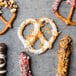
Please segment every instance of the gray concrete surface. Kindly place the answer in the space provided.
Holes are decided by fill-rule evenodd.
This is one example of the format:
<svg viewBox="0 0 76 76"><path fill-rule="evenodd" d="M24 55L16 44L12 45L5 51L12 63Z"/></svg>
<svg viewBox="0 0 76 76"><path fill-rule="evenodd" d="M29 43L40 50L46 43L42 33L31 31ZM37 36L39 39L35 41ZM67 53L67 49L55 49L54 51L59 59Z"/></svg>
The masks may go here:
<svg viewBox="0 0 76 76"><path fill-rule="evenodd" d="M54 44L54 47L53 48L49 50L45 53L41 55L36 55L29 53L28 54L30 55L31 59L31 63L33 76L56 76L57 63L58 63L57 55L57 51L59 47L58 48L59 40L60 39L65 36L68 35L73 39L73 49L71 59L70 71L69 76L76 76L76 27L72 26L66 26L64 22L57 18L52 12L52 5L55 0L15 0L19 7L16 19L13 24L13 28L8 30L4 35L0 35L0 43L6 43L8 46L8 56L7 69L8 71L7 76L20 76L20 70L18 62L19 61L18 56L19 58L19 53L23 51L26 51L23 46L21 42L18 37L17 32L18 28L20 25L22 21L26 20L26 18L36 18L38 19L44 16L47 17L49 17L54 20L58 27L59 31L63 31L62 32L59 36ZM68 14L70 10L70 6L66 6L65 2L64 1L61 5L60 9L60 13L65 17L67 18ZM4 11L3 15L8 21L10 17L11 17L11 15L9 11L10 10L4 9L2 10ZM32 26L28 26L27 29L28 27L27 32L25 29L24 34L25 36L29 34L28 29L31 28L32 30ZM3 27L4 29L4 24L0 21L0 29L1 31ZM75 13L73 17L73 21L76 21L76 10ZM38 41L34 47L38 46L37 44L39 43ZM50 36L48 35L47 35L48 37Z"/></svg>

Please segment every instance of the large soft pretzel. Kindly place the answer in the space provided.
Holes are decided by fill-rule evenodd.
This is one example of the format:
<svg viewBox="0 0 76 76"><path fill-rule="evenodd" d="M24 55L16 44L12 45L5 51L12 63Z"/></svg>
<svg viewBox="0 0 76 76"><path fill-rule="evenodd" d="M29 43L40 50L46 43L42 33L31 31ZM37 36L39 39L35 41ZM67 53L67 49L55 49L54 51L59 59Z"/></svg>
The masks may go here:
<svg viewBox="0 0 76 76"><path fill-rule="evenodd" d="M67 19L63 17L59 14L58 9L59 4L60 4L61 0L59 0L60 2L58 3L59 2L55 3L58 4L56 6L54 5L53 9L56 16L66 23L66 25L72 24L70 25L76 26L76 22L72 22L71 20L74 10L74 8L76 8L75 2L76 1L72 0L74 2L69 2L72 3L71 9ZM70 0L68 0L68 1L69 1ZM55 9L55 10L54 11L54 9ZM57 0L57 1L58 1L58 0Z"/></svg>
<svg viewBox="0 0 76 76"><path fill-rule="evenodd" d="M44 52L48 49L51 48L53 43L58 35L57 29L55 23L54 25L53 20L51 20L48 18L43 17L43 19L42 17L39 21L32 19L28 19L24 21L21 25L18 30L18 34L19 38L22 42L25 48L29 50L31 52L35 54L40 54ZM51 32L52 34L52 36L48 42L45 37L44 37L42 32L40 31L40 27L42 27L42 23L45 21L47 23L49 23L52 28ZM25 39L22 34L24 27L30 23L33 23L34 25L34 29L31 35L30 35ZM37 39L38 37L41 42L41 44L44 46L41 46L41 48L37 50L32 47L32 46Z"/></svg>
<svg viewBox="0 0 76 76"><path fill-rule="evenodd" d="M14 20L16 16L16 10L17 6L13 0L7 0L9 1L3 0L0 2L0 7L4 7L3 6L7 8L11 9L11 13L13 14L11 18L8 22L4 19L2 15L0 15L0 20L6 25L4 29L1 31L0 30L0 35L5 33L9 28L12 28L12 23ZM0 9L0 14L2 14L2 11Z"/></svg>

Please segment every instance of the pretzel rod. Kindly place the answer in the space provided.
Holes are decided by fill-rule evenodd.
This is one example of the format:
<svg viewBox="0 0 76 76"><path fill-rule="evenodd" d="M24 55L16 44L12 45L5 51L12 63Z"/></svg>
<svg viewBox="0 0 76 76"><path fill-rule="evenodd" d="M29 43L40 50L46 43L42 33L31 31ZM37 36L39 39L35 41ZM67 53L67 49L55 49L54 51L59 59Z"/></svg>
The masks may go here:
<svg viewBox="0 0 76 76"><path fill-rule="evenodd" d="M0 76L6 76L6 71L7 73L6 68L6 63L7 65L6 60L7 48L7 47L4 43L0 43Z"/></svg>
<svg viewBox="0 0 76 76"><path fill-rule="evenodd" d="M27 54L26 52L21 52L19 56L19 63L21 71L21 75L19 76L32 76L30 68L30 58Z"/></svg>
<svg viewBox="0 0 76 76"><path fill-rule="evenodd" d="M65 37L60 40L58 54L58 58L59 60L57 72L57 76L67 76L68 75L68 71L70 59L70 57L72 50L72 39L68 36Z"/></svg>

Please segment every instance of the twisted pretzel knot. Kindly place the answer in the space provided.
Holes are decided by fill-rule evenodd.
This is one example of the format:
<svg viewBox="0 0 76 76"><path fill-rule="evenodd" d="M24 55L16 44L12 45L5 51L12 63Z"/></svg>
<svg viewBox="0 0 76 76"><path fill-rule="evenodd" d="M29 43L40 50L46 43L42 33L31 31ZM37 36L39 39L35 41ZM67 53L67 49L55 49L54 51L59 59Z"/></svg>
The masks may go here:
<svg viewBox="0 0 76 76"><path fill-rule="evenodd" d="M5 33L9 28L12 28L12 23L15 18L16 14L17 13L13 13L13 14L10 20L9 21L8 23L2 16L0 16L0 20L7 26L1 31L0 30L0 35Z"/></svg>
<svg viewBox="0 0 76 76"><path fill-rule="evenodd" d="M18 36L19 38L22 42L24 46L24 48L28 49L31 53L38 54L44 53L47 49L52 48L52 44L53 44L55 40L58 35L57 29L55 23L54 25L53 20L51 20L48 18L43 17L43 19L42 17L39 21L34 19L28 19L23 22L22 23L18 30ZM45 21L47 23L49 23L52 28L51 32L52 34L52 36L49 41L47 41L43 34L40 30L41 26L42 28L42 23ZM24 38L22 34L25 26L31 23L34 24L34 30L32 31L32 35L31 33L28 37ZM42 42L40 43L44 46L41 46L41 48L37 50L32 47L33 44L34 46L34 44L38 38L40 38L38 39Z"/></svg>
<svg viewBox="0 0 76 76"><path fill-rule="evenodd" d="M9 28L12 28L12 23L14 20L16 16L16 10L18 7L13 0L3 0L1 1L0 2L0 20L6 25L4 29L1 31L0 30L0 35L5 33ZM13 14L10 20L7 22L1 14L2 14L1 7L3 7L3 5L6 9L7 8L11 9L11 13Z"/></svg>
<svg viewBox="0 0 76 76"><path fill-rule="evenodd" d="M55 15L63 21L64 21L66 25L72 24L70 25L76 26L76 22L72 22L71 20L74 10L76 7L76 5L72 6L71 5L71 9L67 19L63 17L59 14L58 10L56 10Z"/></svg>

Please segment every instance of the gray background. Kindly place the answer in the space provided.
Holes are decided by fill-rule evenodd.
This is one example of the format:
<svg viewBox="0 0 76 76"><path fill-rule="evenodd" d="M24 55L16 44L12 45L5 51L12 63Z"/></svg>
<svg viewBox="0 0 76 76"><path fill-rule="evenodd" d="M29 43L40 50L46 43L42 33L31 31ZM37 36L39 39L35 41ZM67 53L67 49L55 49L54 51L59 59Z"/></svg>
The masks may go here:
<svg viewBox="0 0 76 76"><path fill-rule="evenodd" d="M44 16L47 17L49 17L54 20L58 27L58 30L63 32L58 36L58 37L54 44L54 47L53 48L49 50L45 53L41 55L36 55L29 53L28 54L30 55L31 59L31 63L33 76L56 76L57 65L58 61L57 56L57 51L59 47L58 48L59 40L60 39L65 36L68 35L73 39L73 49L71 59L70 73L69 76L76 76L76 27L74 26L66 26L64 22L57 18L52 12L52 5L55 0L15 0L19 7L18 11L17 16L12 26L13 26L13 28L8 30L4 35L0 35L0 43L6 43L8 47L8 56L7 69L8 71L7 76L20 76L20 74L19 61L18 56L19 58L19 53L23 51L26 51L23 46L21 42L18 37L17 32L19 25L20 27L21 22L27 19L28 18L36 18L38 19ZM70 5L67 6L65 2L64 1L61 5L60 9L59 9L61 14L65 17L67 18L68 16L68 14L70 10ZM4 14L3 12L3 16L4 16L6 20L9 20L11 16L11 15L8 9L3 8ZM27 28L24 32L24 34L26 37L29 33L30 34L28 29L30 28L33 29L32 26L27 26L28 30ZM0 21L0 29L1 31L4 27L4 24ZM37 47L40 42L37 41L34 47ZM73 20L74 21L76 21L76 16L74 13ZM51 35L44 35L49 37Z"/></svg>

